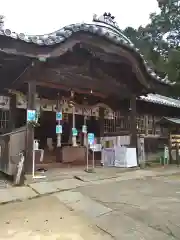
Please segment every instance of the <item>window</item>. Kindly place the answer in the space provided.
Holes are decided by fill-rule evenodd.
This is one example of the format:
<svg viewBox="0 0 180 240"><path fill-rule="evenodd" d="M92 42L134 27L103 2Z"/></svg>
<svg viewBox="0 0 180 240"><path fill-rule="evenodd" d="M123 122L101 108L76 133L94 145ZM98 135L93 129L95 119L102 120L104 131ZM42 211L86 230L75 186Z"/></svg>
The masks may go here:
<svg viewBox="0 0 180 240"><path fill-rule="evenodd" d="M107 133L114 133L126 130L129 130L130 128L130 124L128 116L125 116L120 114L120 111L117 111L112 114L111 119L110 118L108 119L104 119L104 132Z"/></svg>
<svg viewBox="0 0 180 240"><path fill-rule="evenodd" d="M0 110L0 128L3 129L7 129L8 128L9 116L9 111L7 110Z"/></svg>

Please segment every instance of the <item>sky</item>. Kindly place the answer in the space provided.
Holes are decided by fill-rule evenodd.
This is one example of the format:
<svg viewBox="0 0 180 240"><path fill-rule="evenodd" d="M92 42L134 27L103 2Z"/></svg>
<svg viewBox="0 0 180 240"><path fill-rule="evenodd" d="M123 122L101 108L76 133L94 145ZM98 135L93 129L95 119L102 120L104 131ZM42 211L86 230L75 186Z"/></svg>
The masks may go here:
<svg viewBox="0 0 180 240"><path fill-rule="evenodd" d="M64 0L66 1L60 0L0 0L0 14L5 15L5 27L10 29L18 33L34 34L45 34L50 33L63 27L66 25L74 23L87 22L87 23L91 22L93 14L101 15L105 12L109 12L116 17L116 20L118 24L122 29L128 26L133 26L131 27L137 28L138 26L147 24L149 20L149 14L158 10L157 4L157 0L115 0L111 1L105 0Z"/></svg>

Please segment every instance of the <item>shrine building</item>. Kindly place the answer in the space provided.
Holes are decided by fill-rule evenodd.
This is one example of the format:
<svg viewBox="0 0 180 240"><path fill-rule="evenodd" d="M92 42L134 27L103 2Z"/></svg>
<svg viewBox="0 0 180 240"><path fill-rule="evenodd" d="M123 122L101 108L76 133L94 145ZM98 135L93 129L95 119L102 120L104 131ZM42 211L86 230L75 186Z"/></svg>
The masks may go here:
<svg viewBox="0 0 180 240"><path fill-rule="evenodd" d="M7 149L9 138L1 137L24 128L24 134L22 139L18 138L14 139L13 149L25 150L25 172L31 172L34 139L39 140L39 147L44 150L44 156L43 165L53 164L57 167L67 163L76 164L85 164L86 158L87 133L94 133L97 144L103 145L104 138L118 137L122 140L126 136L128 147L137 148L137 139L139 134L149 138L154 137L159 138L164 134L156 123L162 116L179 116L180 101L167 97L168 92L172 90L175 83L170 81L167 77L163 79L159 77L136 47L121 31L111 14L106 13L100 17L94 15L92 23L71 24L49 34L43 35L27 35L23 33L19 34L3 27L0 30L0 74L1 78L0 85L0 119L1 171L7 167L6 158L16 158L18 151ZM37 123L27 120L27 110L35 110L38 117ZM101 161L101 155L97 153L96 164ZM57 126L62 126L61 132L57 132ZM57 113L62 113L61 117L57 120Z"/></svg>

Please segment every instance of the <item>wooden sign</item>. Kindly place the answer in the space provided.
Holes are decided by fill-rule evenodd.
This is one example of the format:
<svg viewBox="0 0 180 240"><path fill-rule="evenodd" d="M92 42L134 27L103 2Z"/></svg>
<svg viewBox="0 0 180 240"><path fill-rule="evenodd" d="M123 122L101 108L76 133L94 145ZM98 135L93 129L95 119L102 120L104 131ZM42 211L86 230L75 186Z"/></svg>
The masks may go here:
<svg viewBox="0 0 180 240"><path fill-rule="evenodd" d="M180 148L180 135L170 135L170 139L172 148L176 148L177 143Z"/></svg>

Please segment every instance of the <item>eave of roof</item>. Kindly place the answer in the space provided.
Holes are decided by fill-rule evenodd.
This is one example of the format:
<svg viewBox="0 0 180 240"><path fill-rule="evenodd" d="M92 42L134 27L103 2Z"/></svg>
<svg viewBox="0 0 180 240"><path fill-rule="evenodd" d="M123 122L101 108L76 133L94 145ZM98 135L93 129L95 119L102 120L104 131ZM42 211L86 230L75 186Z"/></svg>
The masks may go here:
<svg viewBox="0 0 180 240"><path fill-rule="evenodd" d="M73 24L67 26L52 33L43 35L27 35L23 33L18 34L18 33L13 32L9 29L0 29L0 35L23 41L29 43L35 44L41 46L49 46L62 43L66 41L73 33L78 32L89 32L92 34L100 36L105 38L111 41L115 44L125 47L130 51L134 53L144 65L147 73L151 76L151 78L163 84L167 85L171 85L171 86L175 84L175 82L172 82L166 77L163 79L159 77L149 65L147 61L145 60L143 55L141 54L139 49L135 47L133 43L123 34L111 15L105 15L105 14L99 18L95 15L94 15L92 24L81 23Z"/></svg>
<svg viewBox="0 0 180 240"><path fill-rule="evenodd" d="M164 125L166 124L171 125L180 125L180 119L176 118L163 117L160 121L156 122L159 123L161 126L161 124Z"/></svg>
<svg viewBox="0 0 180 240"><path fill-rule="evenodd" d="M153 103L156 104L165 105L171 107L180 108L180 100L179 100L172 98L164 96L157 94L148 94L145 96L140 96L139 99L144 101L147 102Z"/></svg>

